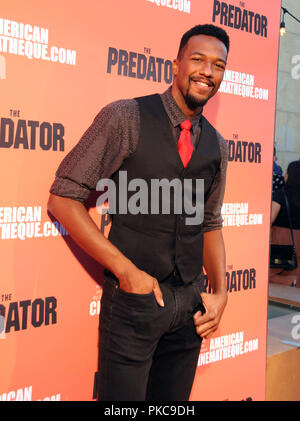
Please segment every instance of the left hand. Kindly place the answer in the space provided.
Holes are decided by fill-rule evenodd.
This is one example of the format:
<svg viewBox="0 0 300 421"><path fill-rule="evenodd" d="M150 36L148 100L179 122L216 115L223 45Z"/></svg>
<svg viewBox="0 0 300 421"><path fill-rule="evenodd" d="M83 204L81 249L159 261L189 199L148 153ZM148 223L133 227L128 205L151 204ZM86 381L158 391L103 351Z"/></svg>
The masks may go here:
<svg viewBox="0 0 300 421"><path fill-rule="evenodd" d="M202 301L206 312L202 315L201 311L196 312L193 317L196 330L198 335L205 339L209 338L217 329L219 325L223 312L227 303L227 293L217 293L213 294L201 293Z"/></svg>

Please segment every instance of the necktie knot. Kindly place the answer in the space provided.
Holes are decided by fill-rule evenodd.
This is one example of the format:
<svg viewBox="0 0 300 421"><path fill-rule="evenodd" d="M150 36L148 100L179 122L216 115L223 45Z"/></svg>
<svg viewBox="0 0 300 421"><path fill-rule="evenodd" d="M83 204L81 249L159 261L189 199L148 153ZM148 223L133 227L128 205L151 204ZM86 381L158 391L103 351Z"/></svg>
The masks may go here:
<svg viewBox="0 0 300 421"><path fill-rule="evenodd" d="M180 125L181 129L189 130L190 132L192 125L192 123L188 120L183 121Z"/></svg>

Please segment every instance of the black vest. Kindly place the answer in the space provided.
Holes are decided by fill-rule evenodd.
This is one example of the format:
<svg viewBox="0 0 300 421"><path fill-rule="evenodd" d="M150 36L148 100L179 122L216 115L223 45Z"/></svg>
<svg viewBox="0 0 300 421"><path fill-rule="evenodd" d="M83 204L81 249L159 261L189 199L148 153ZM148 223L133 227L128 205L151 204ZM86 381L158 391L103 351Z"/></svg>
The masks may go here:
<svg viewBox="0 0 300 421"><path fill-rule="evenodd" d="M179 272L184 283L195 281L201 278L203 261L203 224L193 225L185 225L185 211L180 216L174 212L174 195L171 194L170 213L149 214L118 214L112 215L112 224L108 239L128 258L140 269L161 281L167 277L176 268ZM221 155L219 143L215 130L203 116L200 138L189 163L184 169L170 127L170 123L159 94L143 97L136 98L140 111L140 135L137 147L134 153L123 161L122 166L111 177L117 185L117 194L119 189L119 171L127 171L127 183L136 178L145 180L148 187L149 209L150 209L151 190L150 185L152 179L182 180L191 178L195 187L195 179L204 179L204 193L206 198L219 168L221 160ZM138 191L127 192L128 200ZM117 213L119 208L117 199ZM162 209L160 196L160 209Z"/></svg>

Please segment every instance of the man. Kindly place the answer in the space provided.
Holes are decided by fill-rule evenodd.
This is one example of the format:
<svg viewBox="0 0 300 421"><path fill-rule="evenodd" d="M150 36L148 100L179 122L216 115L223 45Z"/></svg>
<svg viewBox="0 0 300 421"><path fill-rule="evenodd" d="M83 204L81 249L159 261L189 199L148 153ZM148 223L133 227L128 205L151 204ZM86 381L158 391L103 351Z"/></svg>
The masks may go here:
<svg viewBox="0 0 300 421"><path fill-rule="evenodd" d="M227 152L225 141L202 115L203 106L218 91L225 69L230 40L224 30L212 25L198 25L182 36L177 58L173 62L174 83L164 94L114 102L103 108L79 142L61 163L52 186L48 209L65 227L73 239L98 262L106 268L100 316L99 379L99 400L188 400L193 382L202 339L210 337L218 326L227 301L225 278L225 254L222 233L221 207L224 193ZM105 238L89 216L83 204L91 190L95 189L99 179L110 177L121 190L119 178L122 170L129 182L138 179L145 180L147 187L155 179L204 181L204 221L194 225L187 225L187 212L135 214L120 212L113 215L109 239ZM203 264L211 284L214 294L204 293ZM193 203L197 193L193 188ZM132 193L128 192L128 198L133 198ZM171 210L175 199L171 199Z"/></svg>

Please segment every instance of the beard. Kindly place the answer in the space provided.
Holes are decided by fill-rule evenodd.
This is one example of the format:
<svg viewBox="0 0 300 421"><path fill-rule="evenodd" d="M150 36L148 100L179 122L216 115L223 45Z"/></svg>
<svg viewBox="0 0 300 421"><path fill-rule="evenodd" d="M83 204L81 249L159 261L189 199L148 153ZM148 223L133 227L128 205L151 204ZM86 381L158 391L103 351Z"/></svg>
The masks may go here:
<svg viewBox="0 0 300 421"><path fill-rule="evenodd" d="M196 97L191 94L190 93L190 87L191 79L189 82L189 85L186 93L184 97L186 104L189 108L189 109L194 110L200 107L203 107L208 101L212 95L208 96L207 98L201 99Z"/></svg>
<svg viewBox="0 0 300 421"><path fill-rule="evenodd" d="M194 110L200 107L203 107L207 102L209 98L204 99L200 99L195 97L187 92L187 93L184 98L186 103L189 108L189 109Z"/></svg>

